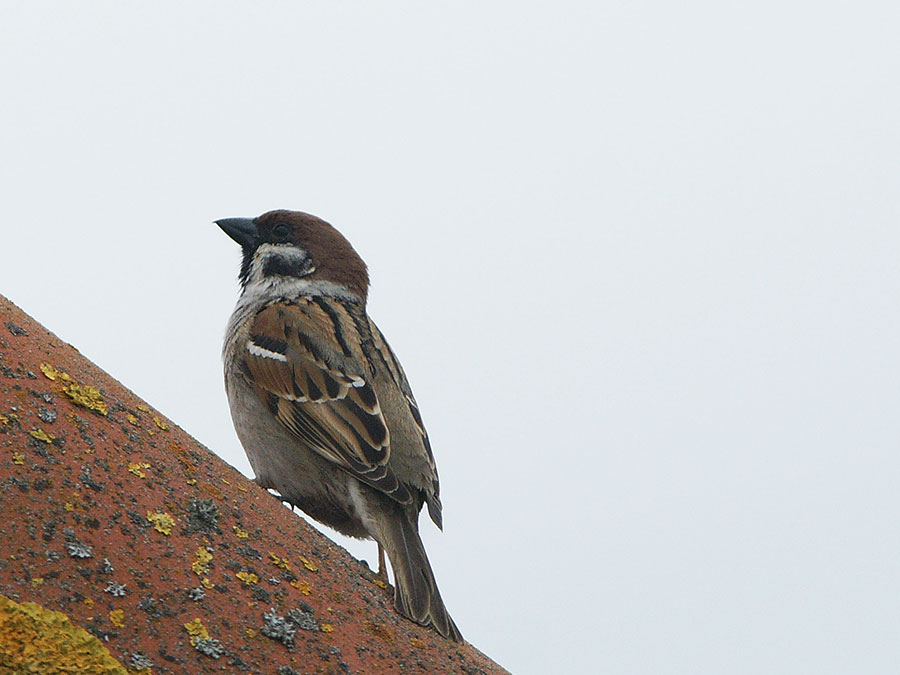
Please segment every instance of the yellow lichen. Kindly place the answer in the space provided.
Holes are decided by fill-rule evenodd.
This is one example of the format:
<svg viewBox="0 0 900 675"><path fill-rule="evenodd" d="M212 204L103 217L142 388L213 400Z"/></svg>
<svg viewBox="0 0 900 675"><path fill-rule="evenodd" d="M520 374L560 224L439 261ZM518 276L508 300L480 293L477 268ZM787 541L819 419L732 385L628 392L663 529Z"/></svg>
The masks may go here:
<svg viewBox="0 0 900 675"><path fill-rule="evenodd" d="M238 526L234 525L232 528L237 538L244 539L248 538L249 534Z"/></svg>
<svg viewBox="0 0 900 675"><path fill-rule="evenodd" d="M196 646L198 640L209 640L209 633L199 617L198 617L184 624L184 627L190 636L192 645Z"/></svg>
<svg viewBox="0 0 900 675"><path fill-rule="evenodd" d="M290 570L289 562L287 558L282 558L271 552L269 554L270 560L274 565L282 569L286 570Z"/></svg>
<svg viewBox="0 0 900 675"><path fill-rule="evenodd" d="M415 637L411 639L411 643L414 647L419 648L426 648L427 644L422 640Z"/></svg>
<svg viewBox="0 0 900 675"><path fill-rule="evenodd" d="M68 501L64 505L65 510L71 512L83 506L80 500L80 496L78 492L72 492L70 497Z"/></svg>
<svg viewBox="0 0 900 675"><path fill-rule="evenodd" d="M147 512L147 520L154 525L155 530L167 536L170 535L175 524L175 520L170 514L163 512Z"/></svg>
<svg viewBox="0 0 900 675"><path fill-rule="evenodd" d="M247 628L249 629L245 629L244 633L246 638L249 639L256 639L258 636L258 632L251 628Z"/></svg>
<svg viewBox="0 0 900 675"><path fill-rule="evenodd" d="M299 556L300 559L303 565L307 570L314 571L318 571L317 565L303 556Z"/></svg>
<svg viewBox="0 0 900 675"><path fill-rule="evenodd" d="M124 610L120 609L116 609L109 612L109 618L112 624L117 627L121 628L125 626L124 617Z"/></svg>
<svg viewBox="0 0 900 675"><path fill-rule="evenodd" d="M320 629L321 631L326 633L330 633L334 631L334 627L330 624L324 623L320 625Z"/></svg>
<svg viewBox="0 0 900 675"><path fill-rule="evenodd" d="M24 454L17 452L13 452L13 461L15 465L24 465Z"/></svg>
<svg viewBox="0 0 900 675"><path fill-rule="evenodd" d="M205 589L209 590L213 588L214 588L214 584L206 577L205 577L201 580L201 584Z"/></svg>
<svg viewBox="0 0 900 675"><path fill-rule="evenodd" d="M0 595L0 671L14 673L40 673L44 675L54 675L66 673L90 673L98 675L127 675L127 670L111 656L109 652L98 639L81 628L74 626L63 613L45 609L34 602L17 603Z"/></svg>
<svg viewBox="0 0 900 675"><path fill-rule="evenodd" d="M142 404L138 404L136 407L138 411L146 412L148 413L152 411L146 406Z"/></svg>
<svg viewBox="0 0 900 675"><path fill-rule="evenodd" d="M157 416L153 416L153 420L157 427L164 431L168 431L169 429L168 425Z"/></svg>
<svg viewBox="0 0 900 675"><path fill-rule="evenodd" d="M138 423L138 418L129 412L126 417L127 421L131 424L136 426Z"/></svg>
<svg viewBox="0 0 900 675"><path fill-rule="evenodd" d="M4 415L0 414L0 426L7 426L9 423L9 417L8 417Z"/></svg>
<svg viewBox="0 0 900 675"><path fill-rule="evenodd" d="M379 579L375 579L373 583L380 588L385 589L387 589L387 585L383 580Z"/></svg>
<svg viewBox="0 0 900 675"><path fill-rule="evenodd" d="M213 560L213 555L203 547L199 547L195 553L195 560L192 562L191 567L192 571L199 576L204 576L209 570L209 563Z"/></svg>
<svg viewBox="0 0 900 675"><path fill-rule="evenodd" d="M247 572L239 572L234 575L248 586L252 584L257 584L259 580L258 576L256 574Z"/></svg>
<svg viewBox="0 0 900 675"><path fill-rule="evenodd" d="M49 434L41 429L37 429L29 432L30 436L45 443L52 443L55 437Z"/></svg>
<svg viewBox="0 0 900 675"><path fill-rule="evenodd" d="M311 586L308 582L296 580L290 582L290 585L298 590L304 595L310 595L311 590Z"/></svg>
<svg viewBox="0 0 900 675"><path fill-rule="evenodd" d="M32 587L37 587L43 584L44 580L44 579L40 577L36 577L31 580L31 583Z"/></svg>
<svg viewBox="0 0 900 675"><path fill-rule="evenodd" d="M97 388L89 385L81 385L74 383L68 385L63 389L63 393L65 394L76 404L101 413L106 416L108 411L105 401Z"/></svg>
<svg viewBox="0 0 900 675"><path fill-rule="evenodd" d="M247 491L248 493L248 488L240 484L236 484L235 486L238 490L246 493Z"/></svg>
<svg viewBox="0 0 900 675"><path fill-rule="evenodd" d="M76 404L98 412L107 416L107 406L98 389L89 385L82 385L68 374L57 369L46 363L40 365L40 369L48 379L59 382L63 384L62 392Z"/></svg>
<svg viewBox="0 0 900 675"><path fill-rule="evenodd" d="M92 608L94 604L94 600L91 598L85 598L83 602L88 608Z"/></svg>
<svg viewBox="0 0 900 675"><path fill-rule="evenodd" d="M189 479L185 482L189 485L195 485L197 482L197 480L192 478L193 479Z"/></svg>
<svg viewBox="0 0 900 675"><path fill-rule="evenodd" d="M40 370L44 373L47 378L53 381L57 380L60 375L64 375L68 378L69 376L57 370L49 364L43 363L40 366Z"/></svg>
<svg viewBox="0 0 900 675"><path fill-rule="evenodd" d="M145 478L146 474L141 470L151 468L151 465L148 463L128 463L128 471L133 474L141 478Z"/></svg>

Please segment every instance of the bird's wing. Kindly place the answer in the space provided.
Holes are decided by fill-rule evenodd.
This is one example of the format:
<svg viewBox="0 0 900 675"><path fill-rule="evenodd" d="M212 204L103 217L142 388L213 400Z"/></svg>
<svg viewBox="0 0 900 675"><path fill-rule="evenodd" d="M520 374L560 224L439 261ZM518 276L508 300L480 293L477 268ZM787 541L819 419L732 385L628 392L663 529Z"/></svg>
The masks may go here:
<svg viewBox="0 0 900 675"><path fill-rule="evenodd" d="M400 363L381 331L369 317L368 321L369 331L372 336L375 348L382 356L392 378L402 393L406 406L418 433L423 455L430 469L430 489L426 489L424 493L430 516L436 525L442 530L442 506L440 498L440 487L436 464L430 441L421 416L419 408L402 367Z"/></svg>
<svg viewBox="0 0 900 675"><path fill-rule="evenodd" d="M282 302L270 305L258 313L252 322L249 339L241 351L242 371L278 421L307 447L364 482L380 490L401 503L407 503L412 497L405 485L399 482L390 467L390 434L374 388L367 379L368 373L356 359L348 343L354 336L345 335L334 316L335 309L322 300L302 298L292 302Z"/></svg>

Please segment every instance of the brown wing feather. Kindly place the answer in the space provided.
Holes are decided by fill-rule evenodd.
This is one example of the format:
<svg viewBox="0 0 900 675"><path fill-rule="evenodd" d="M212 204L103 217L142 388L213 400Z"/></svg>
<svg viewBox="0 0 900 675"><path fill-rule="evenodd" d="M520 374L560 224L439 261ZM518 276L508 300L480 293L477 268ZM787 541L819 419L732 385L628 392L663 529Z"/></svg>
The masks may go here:
<svg viewBox="0 0 900 675"><path fill-rule="evenodd" d="M418 431L432 473L431 480L431 490L424 493L430 516L435 524L442 530L442 506L440 498L440 488L436 465L429 438L418 407L402 367L380 330L369 317L368 322L370 333L373 337L376 348L383 357L386 365L392 376L406 399L409 411Z"/></svg>
<svg viewBox="0 0 900 675"><path fill-rule="evenodd" d="M281 303L267 307L256 316L251 328L251 336L243 352L246 373L278 421L309 448L353 475L403 503L412 499L409 491L398 481L390 468L390 434L374 390L365 378L363 366L341 351L330 316L313 300L299 299L289 304Z"/></svg>

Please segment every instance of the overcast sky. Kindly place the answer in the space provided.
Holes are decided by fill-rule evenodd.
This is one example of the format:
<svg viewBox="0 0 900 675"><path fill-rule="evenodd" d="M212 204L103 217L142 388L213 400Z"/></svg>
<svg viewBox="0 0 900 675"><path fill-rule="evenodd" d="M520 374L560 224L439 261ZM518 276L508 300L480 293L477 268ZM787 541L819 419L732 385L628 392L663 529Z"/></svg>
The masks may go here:
<svg viewBox="0 0 900 675"><path fill-rule="evenodd" d="M900 46L900 6L895 2L751 2L341 3L129 2L53 3L1 1L0 6L0 291L246 474L251 474L228 414L219 358L223 330L238 293L239 249L211 221L281 208L309 211L335 224L371 267L370 310L404 364L429 429L441 474L445 534L422 519L424 537L445 601L467 639L515 673L895 673L900 659L900 321ZM373 561L375 544L353 542L350 552Z"/></svg>

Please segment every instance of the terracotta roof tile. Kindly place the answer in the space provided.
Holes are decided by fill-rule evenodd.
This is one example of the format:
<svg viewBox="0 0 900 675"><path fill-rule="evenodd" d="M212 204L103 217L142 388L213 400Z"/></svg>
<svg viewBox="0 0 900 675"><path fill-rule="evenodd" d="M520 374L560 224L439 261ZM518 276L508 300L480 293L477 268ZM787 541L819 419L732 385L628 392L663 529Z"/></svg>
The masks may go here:
<svg viewBox="0 0 900 675"><path fill-rule="evenodd" d="M204 673L209 672L320 673L440 672L495 673L506 672L470 645L457 645L400 617L393 610L390 590L380 588L369 570L92 363L0 295L0 597L0 646L0 671L29 657L41 673L63 672L73 658L90 672Z"/></svg>

